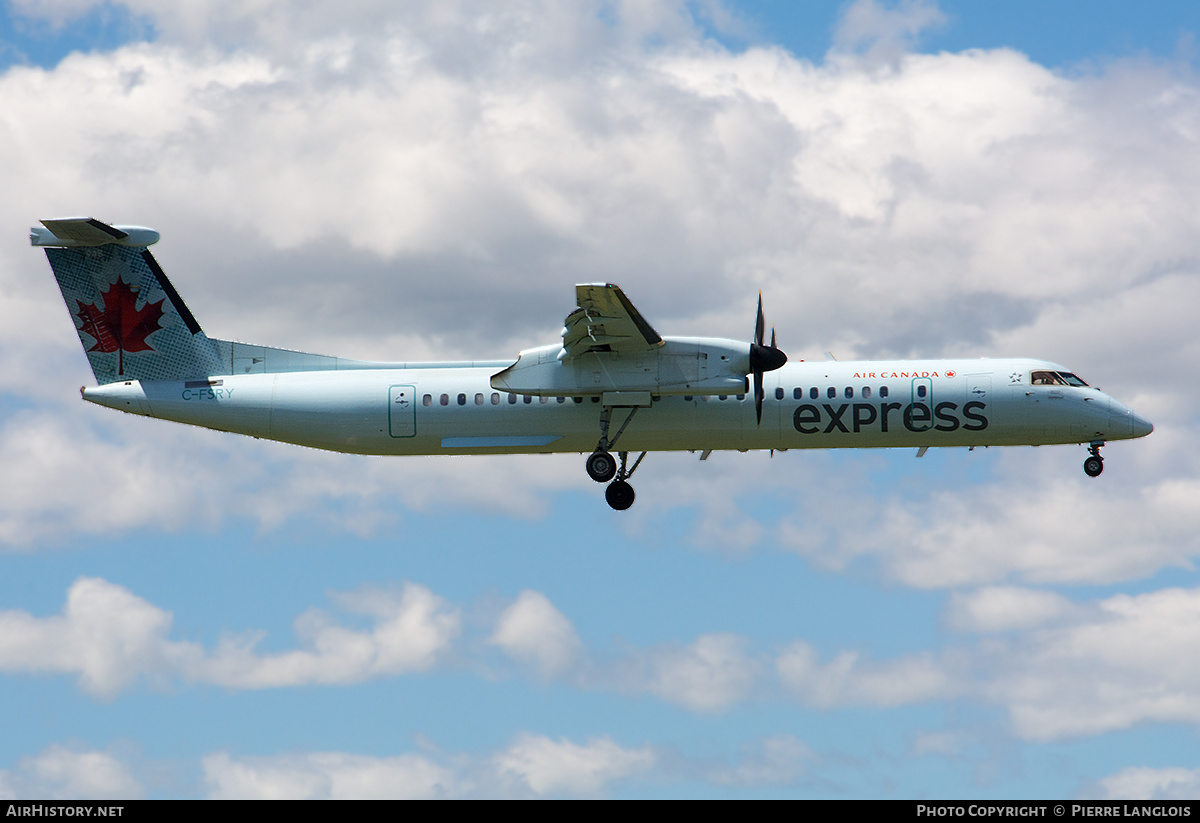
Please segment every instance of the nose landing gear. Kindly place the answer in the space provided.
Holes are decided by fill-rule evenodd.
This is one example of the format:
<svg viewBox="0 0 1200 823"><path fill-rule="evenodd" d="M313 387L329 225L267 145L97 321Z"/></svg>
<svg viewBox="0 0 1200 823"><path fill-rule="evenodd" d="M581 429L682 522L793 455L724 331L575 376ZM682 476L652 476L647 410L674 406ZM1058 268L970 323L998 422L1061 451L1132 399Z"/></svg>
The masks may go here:
<svg viewBox="0 0 1200 823"><path fill-rule="evenodd" d="M1100 447L1104 445L1103 442L1099 442L1090 444L1088 451L1090 456L1086 458L1083 464L1084 473L1091 477L1097 477L1103 472L1103 459L1100 453Z"/></svg>

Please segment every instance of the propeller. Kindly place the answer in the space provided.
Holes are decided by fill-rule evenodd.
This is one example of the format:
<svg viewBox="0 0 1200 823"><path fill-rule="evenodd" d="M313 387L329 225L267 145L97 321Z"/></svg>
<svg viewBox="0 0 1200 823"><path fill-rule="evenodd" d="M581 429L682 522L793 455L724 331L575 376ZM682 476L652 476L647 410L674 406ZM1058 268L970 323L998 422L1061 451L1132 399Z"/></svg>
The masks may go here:
<svg viewBox="0 0 1200 823"><path fill-rule="evenodd" d="M762 407L764 398L763 373L781 368L787 361L787 355L777 348L775 330L773 326L770 346L763 346L765 320L762 305L761 291L759 296L754 341L750 344L749 357L750 369L754 378L754 393L757 422L761 427Z"/></svg>

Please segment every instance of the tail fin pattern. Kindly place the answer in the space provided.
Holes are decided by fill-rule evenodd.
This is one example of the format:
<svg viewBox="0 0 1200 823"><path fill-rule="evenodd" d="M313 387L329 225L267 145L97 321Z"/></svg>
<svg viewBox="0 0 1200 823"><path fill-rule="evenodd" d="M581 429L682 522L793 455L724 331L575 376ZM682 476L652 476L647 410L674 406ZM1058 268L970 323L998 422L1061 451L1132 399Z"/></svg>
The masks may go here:
<svg viewBox="0 0 1200 823"><path fill-rule="evenodd" d="M47 229L36 228L31 231L32 244L46 247L46 254L99 385L125 380L173 380L227 373L215 344L207 338L145 245L157 239L157 233L139 228L129 232L92 220L72 219L45 222Z"/></svg>

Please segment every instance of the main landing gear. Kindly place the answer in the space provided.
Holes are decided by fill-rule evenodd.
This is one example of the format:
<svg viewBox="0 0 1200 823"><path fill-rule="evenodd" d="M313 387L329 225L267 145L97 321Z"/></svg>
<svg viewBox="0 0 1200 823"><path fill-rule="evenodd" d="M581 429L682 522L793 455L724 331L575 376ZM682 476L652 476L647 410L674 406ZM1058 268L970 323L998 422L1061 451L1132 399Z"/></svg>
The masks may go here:
<svg viewBox="0 0 1200 823"><path fill-rule="evenodd" d="M1083 464L1084 472L1090 477L1097 477L1103 472L1103 459L1100 453L1100 447L1104 445L1102 441L1091 444L1088 449L1090 456L1086 458Z"/></svg>
<svg viewBox="0 0 1200 823"><path fill-rule="evenodd" d="M637 411L638 407L630 407L629 415L611 441L608 439L609 425L613 406L604 406L601 415L601 436L596 451L588 457L585 464L588 475L595 481L603 483L616 478L605 491L606 502L615 510L622 511L628 509L634 502L635 492L627 480L640 464L647 452L642 452L631 468L627 468L628 451L618 451L619 466L610 451Z"/></svg>
<svg viewBox="0 0 1200 823"><path fill-rule="evenodd" d="M587 458L587 472L596 482L606 482L615 476L616 480L609 485L605 493L606 502L615 510L622 511L631 507L635 498L634 488L626 481L640 464L647 452L642 452L631 467L627 468L628 452L622 451L618 453L620 464L618 468L612 454L606 451L597 451ZM593 470L602 466L607 468L602 474Z"/></svg>

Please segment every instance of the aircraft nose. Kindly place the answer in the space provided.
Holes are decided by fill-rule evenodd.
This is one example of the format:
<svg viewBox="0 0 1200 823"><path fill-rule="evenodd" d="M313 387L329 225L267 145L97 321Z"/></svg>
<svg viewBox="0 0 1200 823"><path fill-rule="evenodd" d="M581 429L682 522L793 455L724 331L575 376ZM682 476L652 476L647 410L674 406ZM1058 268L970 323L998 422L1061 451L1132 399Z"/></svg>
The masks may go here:
<svg viewBox="0 0 1200 823"><path fill-rule="evenodd" d="M1148 435L1154 430L1154 426L1148 421L1135 413L1132 416L1132 433L1134 437L1142 437Z"/></svg>

